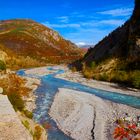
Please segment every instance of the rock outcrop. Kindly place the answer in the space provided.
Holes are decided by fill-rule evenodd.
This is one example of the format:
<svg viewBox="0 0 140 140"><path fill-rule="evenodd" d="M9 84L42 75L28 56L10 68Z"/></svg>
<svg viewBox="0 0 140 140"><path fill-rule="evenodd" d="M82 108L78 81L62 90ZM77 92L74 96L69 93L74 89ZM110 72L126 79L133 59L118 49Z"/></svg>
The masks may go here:
<svg viewBox="0 0 140 140"><path fill-rule="evenodd" d="M0 95L0 119L1 117L0 122L0 139L3 140L33 140L33 139L31 135L26 129L21 122L14 110L11 104L6 95Z"/></svg>

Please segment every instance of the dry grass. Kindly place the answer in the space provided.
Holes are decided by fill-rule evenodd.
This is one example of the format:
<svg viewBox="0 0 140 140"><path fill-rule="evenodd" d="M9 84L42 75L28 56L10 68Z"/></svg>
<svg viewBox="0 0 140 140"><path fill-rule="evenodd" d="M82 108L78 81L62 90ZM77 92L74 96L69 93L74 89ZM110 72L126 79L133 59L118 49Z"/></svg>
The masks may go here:
<svg viewBox="0 0 140 140"><path fill-rule="evenodd" d="M112 82L114 82L122 84L127 84L125 85L130 86L136 88L140 88L140 70L136 68L134 69L132 69L132 68L127 61L122 61L118 59L109 59L105 61L95 65L95 63L93 63L93 65L88 66L84 64L83 65L82 72L85 78L92 78L98 80Z"/></svg>
<svg viewBox="0 0 140 140"><path fill-rule="evenodd" d="M28 56L27 57L21 56L17 56L19 57L13 57L8 60L7 60L6 64L7 62L7 68L9 68L13 70L15 70L25 68L29 68L43 66L47 63L43 62L42 62L36 59L34 59Z"/></svg>
<svg viewBox="0 0 140 140"><path fill-rule="evenodd" d="M17 93L21 96L28 96L28 95L30 91L30 89L24 86L26 81L24 81L26 80L22 78L15 74L7 74L9 75L5 78L1 79L0 86L1 87L4 89L4 94L8 95L12 93Z"/></svg>
<svg viewBox="0 0 140 140"><path fill-rule="evenodd" d="M26 81L22 78L18 76L15 74L8 74L6 78L1 79L0 86L1 87L4 89L4 94L7 95L9 99L15 110L20 110L20 111L24 110L24 106L25 108L23 97L27 96L26 97L29 95L30 89L24 86Z"/></svg>

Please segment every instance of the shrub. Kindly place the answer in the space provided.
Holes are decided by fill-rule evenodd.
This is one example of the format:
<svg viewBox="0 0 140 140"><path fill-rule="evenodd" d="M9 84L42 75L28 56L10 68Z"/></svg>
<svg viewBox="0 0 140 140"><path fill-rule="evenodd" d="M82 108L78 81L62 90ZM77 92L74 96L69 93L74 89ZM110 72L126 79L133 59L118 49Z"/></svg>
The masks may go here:
<svg viewBox="0 0 140 140"><path fill-rule="evenodd" d="M6 64L2 61L0 59L0 70L6 70Z"/></svg>
<svg viewBox="0 0 140 140"><path fill-rule="evenodd" d="M129 69L127 68L128 66L127 67L128 63L126 61L122 60L118 60L116 67L116 70L120 70L121 71Z"/></svg>
<svg viewBox="0 0 140 140"><path fill-rule="evenodd" d="M140 71L136 70L138 71L134 71L132 75L132 85L136 88L140 88Z"/></svg>
<svg viewBox="0 0 140 140"><path fill-rule="evenodd" d="M25 116L31 119L33 118L33 113L27 110L24 110L23 112Z"/></svg>
<svg viewBox="0 0 140 140"><path fill-rule="evenodd" d="M99 80L104 81L108 81L109 78L107 74L105 73L99 75Z"/></svg>
<svg viewBox="0 0 140 140"><path fill-rule="evenodd" d="M85 65L87 64L83 63L82 72L85 78L92 78L93 76L93 74L92 69L89 69L91 68Z"/></svg>
<svg viewBox="0 0 140 140"><path fill-rule="evenodd" d="M7 67L13 70L15 70L23 68L29 68L33 67L44 66L46 63L45 62L40 60L36 58L37 59L27 56L28 57L18 56L20 57L15 57L8 60L7 63Z"/></svg>
<svg viewBox="0 0 140 140"><path fill-rule="evenodd" d="M123 83L127 83L129 78L129 76L127 72L123 71L113 71L111 74L110 81Z"/></svg>
<svg viewBox="0 0 140 140"><path fill-rule="evenodd" d="M140 88L140 70L139 63L137 62L132 61L128 60L118 59L108 59L106 60L101 62L97 62L95 63L94 61L87 66L87 64L86 63L82 63L82 72L85 78L92 78L98 80L113 82L114 82L126 85L127 86L136 88Z"/></svg>
<svg viewBox="0 0 140 140"><path fill-rule="evenodd" d="M24 102L21 97L18 93L10 93L12 94L8 94L8 97L15 110L17 110L22 111L24 108L25 107Z"/></svg>
<svg viewBox="0 0 140 140"><path fill-rule="evenodd" d="M85 69L84 71L83 69L83 74L85 78L89 78L89 79L93 77L92 72L91 70Z"/></svg>
<svg viewBox="0 0 140 140"><path fill-rule="evenodd" d="M23 123L22 124L29 130L30 129L30 125L28 121L26 120L21 122Z"/></svg>
<svg viewBox="0 0 140 140"><path fill-rule="evenodd" d="M96 68L97 64L96 66L96 62L92 61L94 62L91 62L90 67L92 69Z"/></svg>
<svg viewBox="0 0 140 140"><path fill-rule="evenodd" d="M37 125L36 127L35 125L34 135L33 136L34 140L40 140L42 133L42 128L41 127Z"/></svg>
<svg viewBox="0 0 140 140"><path fill-rule="evenodd" d="M110 81L115 82L124 83L132 87L136 88L140 88L140 71L138 70L129 72L123 71L113 71L111 74L111 76Z"/></svg>
<svg viewBox="0 0 140 140"><path fill-rule="evenodd" d="M25 86L25 80L17 75L15 74L9 74L8 77L8 88L6 90L8 95L9 94L12 92L13 93L17 93L21 96L28 96L30 89L25 87L24 84Z"/></svg>
<svg viewBox="0 0 140 140"><path fill-rule="evenodd" d="M71 70L72 72L76 72L77 71L76 67L72 67Z"/></svg>

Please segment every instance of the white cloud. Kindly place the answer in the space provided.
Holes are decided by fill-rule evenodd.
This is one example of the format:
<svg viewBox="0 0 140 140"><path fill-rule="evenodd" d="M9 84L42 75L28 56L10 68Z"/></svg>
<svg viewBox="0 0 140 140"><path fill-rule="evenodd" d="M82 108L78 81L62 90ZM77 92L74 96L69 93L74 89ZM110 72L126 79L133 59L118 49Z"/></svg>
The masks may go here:
<svg viewBox="0 0 140 140"><path fill-rule="evenodd" d="M48 22L44 22L46 23L42 23L42 24L51 28L79 28L80 26L80 24L71 24L73 23L67 24L59 24L61 23L57 24L52 24Z"/></svg>
<svg viewBox="0 0 140 140"><path fill-rule="evenodd" d="M126 21L117 19L114 19L110 20L103 20L98 23L102 24L111 25L117 26L121 26L120 25L124 24L124 22Z"/></svg>
<svg viewBox="0 0 140 140"><path fill-rule="evenodd" d="M58 22L67 23L68 23L69 19L69 17L67 16L60 16L62 17L58 17L56 18L60 21Z"/></svg>
<svg viewBox="0 0 140 140"><path fill-rule="evenodd" d="M83 46L87 44L84 42L79 42L75 44L78 46Z"/></svg>
<svg viewBox="0 0 140 140"><path fill-rule="evenodd" d="M105 15L118 16L128 16L132 14L132 12L133 8L117 8L119 9L108 10L100 12L97 13Z"/></svg>
<svg viewBox="0 0 140 140"><path fill-rule="evenodd" d="M73 12L73 14L72 12L70 16L73 18L80 18L87 17L87 14L86 16L84 13L77 12ZM88 14L88 16L88 18L89 16Z"/></svg>
<svg viewBox="0 0 140 140"><path fill-rule="evenodd" d="M100 18L95 18L91 17L87 19L83 22L83 20L79 21L75 20L72 20L76 17L73 17L79 15L79 13L75 13L71 16L65 16L55 17L55 20L52 22L44 22L43 24L48 27L55 29L58 31L60 31L65 38L74 42L79 46L82 45L91 44L95 44L113 30L124 23L126 19L126 16L124 18L120 17L115 17L116 16L121 14L122 15L127 15L125 12L129 10L124 11L122 10L119 11L115 10L110 10L110 12L105 11L99 14L103 14L114 15L114 17L110 17L112 18L105 16ZM63 30L68 30L68 32L66 33L64 32L63 34ZM81 16L83 16L82 14ZM71 18L71 22L70 20Z"/></svg>
<svg viewBox="0 0 140 140"><path fill-rule="evenodd" d="M56 24L52 24L49 22L42 23L46 26L52 28L57 28L57 30L62 29L68 28L68 29L72 28L73 29L77 29L64 35L66 39L72 40L74 42L79 46L89 44L95 44L105 36L111 31L108 27L112 29L112 30L121 25L126 21L124 20L115 19L111 19L109 20L105 19L103 20L90 20L86 22L74 23L67 24L61 23L63 24L58 23ZM107 27L102 29L101 27ZM93 38L93 42L92 40Z"/></svg>
<svg viewBox="0 0 140 140"><path fill-rule="evenodd" d="M125 20L117 19L110 19L106 20L107 19L103 20L93 20L85 22L81 22L80 25L84 27L100 27L105 25L114 26L119 26L123 24L124 24Z"/></svg>

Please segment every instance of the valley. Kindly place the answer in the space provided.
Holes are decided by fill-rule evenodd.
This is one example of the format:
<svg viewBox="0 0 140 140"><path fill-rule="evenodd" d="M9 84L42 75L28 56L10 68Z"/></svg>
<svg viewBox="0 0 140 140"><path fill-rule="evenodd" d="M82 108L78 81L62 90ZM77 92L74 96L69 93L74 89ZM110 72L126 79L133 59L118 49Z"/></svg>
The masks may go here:
<svg viewBox="0 0 140 140"><path fill-rule="evenodd" d="M52 66L50 67L37 68L29 70L25 70L25 74L22 70L18 72L19 75L36 78L41 80L41 84L36 91L36 97L37 95L36 104L36 108L34 111L34 119L39 123L43 124L47 122L51 125L47 130L48 136L48 140L55 139L72 139L70 138L79 139L86 139L88 140L93 138L93 135L97 139L113 139L113 130L115 127L115 121L119 118L128 118L124 115L128 113L130 118L136 118L139 114L140 103L139 100L139 90L131 89L121 89L121 87L116 88L112 87L112 84L106 83L96 83L96 87L93 80L93 85L89 84L84 85L85 79L81 77L77 79L78 73L74 73L69 70L66 66ZM65 136L61 131L62 131L69 136ZM105 91L105 86L108 91ZM98 90L96 88L98 84ZM55 125L54 120L56 123Z"/></svg>
<svg viewBox="0 0 140 140"><path fill-rule="evenodd" d="M125 1L130 6L128 0L119 2L113 1L106 1L107 4L102 5L102 1L97 3L90 0L82 5L84 0L78 3L78 7L73 12L71 5L76 6L71 0L71 4L60 5L54 0L53 7L51 2L42 0L39 3L31 0L27 5L25 0L23 6L26 10L23 10L20 4L18 8L10 5L11 10L14 7L17 11L10 10L11 19L4 16L8 14L1 14L5 17L0 20L0 118L0 140L140 140L140 0L134 0L134 9L131 7L121 7L121 3L125 5ZM28 17L33 17L33 20L23 17L24 13ZM118 9L109 9L117 5ZM105 7L109 10L102 11ZM35 12L34 14L29 10L31 9ZM89 6L91 1L93 7ZM98 39L104 36L105 37L101 40ZM0 11L3 9L0 4ZM51 9L54 12L47 12ZM12 3L16 5L18 2ZM112 6L108 9L108 5ZM96 46L93 42L97 42ZM65 13L64 9L68 12ZM80 10L78 14L77 10Z"/></svg>

